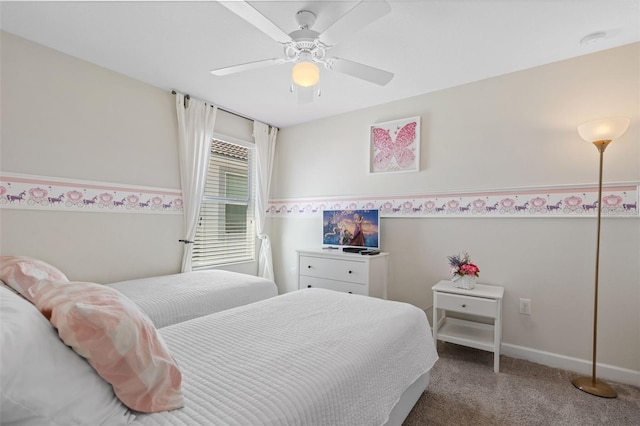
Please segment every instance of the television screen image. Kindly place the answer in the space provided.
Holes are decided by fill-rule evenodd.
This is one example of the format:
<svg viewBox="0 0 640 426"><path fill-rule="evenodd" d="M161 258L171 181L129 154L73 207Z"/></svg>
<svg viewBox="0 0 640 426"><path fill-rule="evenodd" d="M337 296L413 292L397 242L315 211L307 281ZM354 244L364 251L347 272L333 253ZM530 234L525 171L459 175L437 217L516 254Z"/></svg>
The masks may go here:
<svg viewBox="0 0 640 426"><path fill-rule="evenodd" d="M323 210L323 247L355 247L369 249L379 249L379 210Z"/></svg>

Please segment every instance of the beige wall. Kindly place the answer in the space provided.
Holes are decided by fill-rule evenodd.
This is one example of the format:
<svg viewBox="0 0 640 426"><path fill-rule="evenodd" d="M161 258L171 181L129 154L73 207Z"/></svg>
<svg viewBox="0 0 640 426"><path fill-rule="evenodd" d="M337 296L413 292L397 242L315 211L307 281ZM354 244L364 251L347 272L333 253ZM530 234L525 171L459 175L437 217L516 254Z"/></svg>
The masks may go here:
<svg viewBox="0 0 640 426"><path fill-rule="evenodd" d="M177 125L173 95L167 90L162 90L1 31L1 80L2 100L0 167L1 171L52 177L176 189L180 189L177 143ZM18 210L1 209L0 214L0 249L3 254L29 255L43 259L61 268L71 279L104 282L179 272L183 246L176 240L183 237L183 216L174 215ZM216 124L216 132L251 141L252 122L221 111ZM255 274L256 264L243 264L231 269Z"/></svg>
<svg viewBox="0 0 640 426"><path fill-rule="evenodd" d="M578 137L575 128L580 122L611 115L624 115L633 118L629 131L606 150L605 182L640 181L639 84L640 44L636 44L281 130L279 136L271 199L362 194L393 194L593 183L597 180L597 151ZM2 171L156 187L179 188L174 100L170 93L2 32L0 167ZM389 298L409 302L424 308L431 306L431 284L447 276L446 255L467 249L482 269L482 281L506 286L504 343L583 360L590 359L595 221L587 218L395 219L382 219L382 245L391 254ZM42 258L62 268L72 279L106 282L178 271L182 248L176 241L183 233L181 215L119 214L9 210L0 210L0 251L4 254L23 254ZM640 370L640 220L604 218L601 269L599 361L621 369ZM417 115L422 117L421 171L415 174L367 175L368 126L372 123ZM276 279L282 292L295 289L295 249L318 245L319 219L271 219ZM221 112L215 131L246 140L251 135L251 122ZM532 298L533 316L518 315L517 302L520 297ZM236 270L255 270L255 265L240 265Z"/></svg>
<svg viewBox="0 0 640 426"><path fill-rule="evenodd" d="M632 118L629 131L606 150L604 182L640 182L640 110L639 106L640 44L634 44L358 111L281 130L279 134L271 199L286 199L347 195L386 195L598 183L598 153L594 147L579 138L575 126L586 121L618 114ZM481 282L505 286L504 317L504 344L514 352L521 346L541 360L548 351L557 359L569 357L590 361L592 328L596 221L592 218L382 218L382 249L391 253L389 298L427 308L432 305L431 285L448 277L447 255L467 250L481 269ZM599 361L617 368L640 372L640 222L638 218L607 218L603 219L601 265ZM368 127L373 123L420 115L422 119L421 171L417 173L368 175ZM282 292L296 289L295 249L320 246L321 218L312 218L270 218L273 241L276 278ZM518 313L518 298L531 298L533 314L529 317Z"/></svg>

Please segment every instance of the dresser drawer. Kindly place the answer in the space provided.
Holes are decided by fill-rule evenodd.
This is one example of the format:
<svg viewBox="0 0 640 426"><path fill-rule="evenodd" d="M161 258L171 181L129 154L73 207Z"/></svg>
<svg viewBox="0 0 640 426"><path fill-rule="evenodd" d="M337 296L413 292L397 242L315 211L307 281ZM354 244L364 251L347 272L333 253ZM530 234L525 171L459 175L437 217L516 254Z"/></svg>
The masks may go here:
<svg viewBox="0 0 640 426"><path fill-rule="evenodd" d="M435 296L437 299L437 308L452 311L494 318L498 317L498 305L497 300L459 295L437 292Z"/></svg>
<svg viewBox="0 0 640 426"><path fill-rule="evenodd" d="M301 290L307 288L321 288L355 294L368 295L368 287L365 285L346 282L336 281L313 277L305 276L299 276L299 289Z"/></svg>
<svg viewBox="0 0 640 426"><path fill-rule="evenodd" d="M300 256L299 267L299 272L301 276L316 277L348 282L363 284L368 283L368 266L366 262L355 260L345 260L315 257L311 256Z"/></svg>

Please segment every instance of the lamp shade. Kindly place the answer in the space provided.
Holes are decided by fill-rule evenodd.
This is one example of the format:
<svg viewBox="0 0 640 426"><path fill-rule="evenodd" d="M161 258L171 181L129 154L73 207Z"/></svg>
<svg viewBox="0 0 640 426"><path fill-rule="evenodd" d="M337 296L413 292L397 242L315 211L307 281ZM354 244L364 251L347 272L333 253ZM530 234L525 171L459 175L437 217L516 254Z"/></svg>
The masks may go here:
<svg viewBox="0 0 640 426"><path fill-rule="evenodd" d="M608 140L610 141L618 138L625 133L628 128L630 123L630 119L623 117L612 117L588 122L578 126L578 133L585 141L592 142L604 140Z"/></svg>
<svg viewBox="0 0 640 426"><path fill-rule="evenodd" d="M305 61L295 64L292 70L292 76L293 82L299 86L305 87L309 87L313 86L318 83L320 75L320 71L318 66L314 63Z"/></svg>

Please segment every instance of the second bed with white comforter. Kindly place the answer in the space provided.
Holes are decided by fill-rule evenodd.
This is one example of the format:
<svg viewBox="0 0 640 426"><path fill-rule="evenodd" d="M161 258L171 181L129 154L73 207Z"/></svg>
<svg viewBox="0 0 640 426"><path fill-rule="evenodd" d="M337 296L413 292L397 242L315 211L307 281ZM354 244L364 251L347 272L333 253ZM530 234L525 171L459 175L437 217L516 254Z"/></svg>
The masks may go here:
<svg viewBox="0 0 640 426"><path fill-rule="evenodd" d="M277 288L274 282L266 279L250 275L220 270L205 270L125 281L106 285L121 292L137 304L150 318L157 329L162 327L272 297L277 295Z"/></svg>

